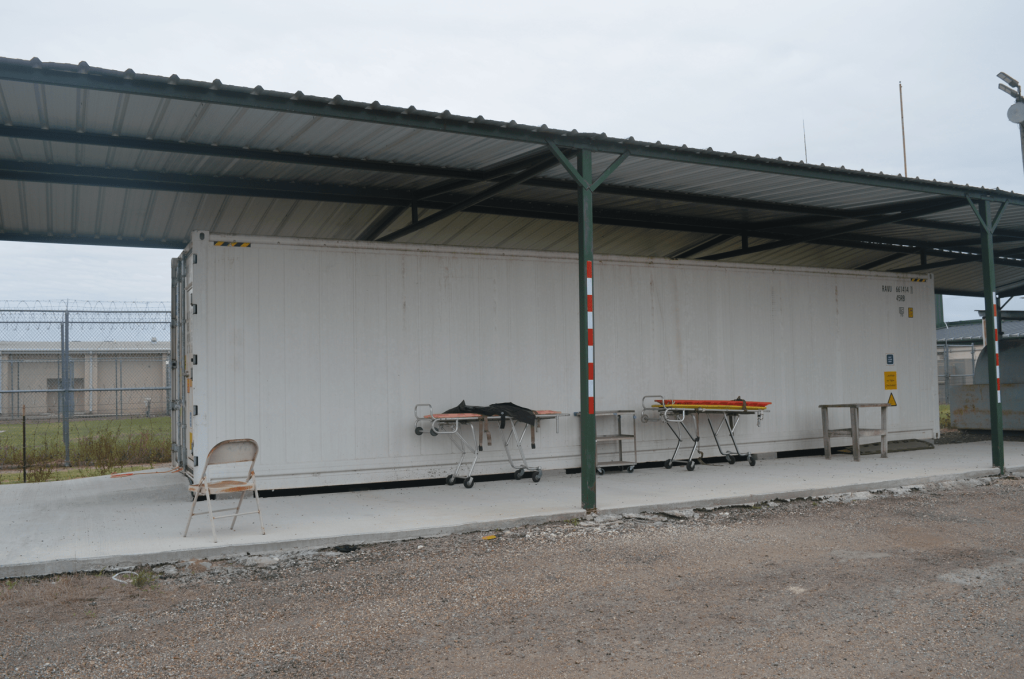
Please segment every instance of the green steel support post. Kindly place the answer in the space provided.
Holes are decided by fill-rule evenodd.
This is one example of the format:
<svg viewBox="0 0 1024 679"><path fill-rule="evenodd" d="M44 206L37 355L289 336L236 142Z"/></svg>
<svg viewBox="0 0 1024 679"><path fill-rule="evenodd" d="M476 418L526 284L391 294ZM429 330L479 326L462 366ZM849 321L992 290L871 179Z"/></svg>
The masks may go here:
<svg viewBox="0 0 1024 679"><path fill-rule="evenodd" d="M581 491L582 507L589 512L596 510L596 432L593 350L594 324L592 279L593 243L593 192L591 187L592 177L592 153L584 149L577 155L577 171L582 182L578 182L578 233L579 267L580 392L581 456Z"/></svg>
<svg viewBox="0 0 1024 679"><path fill-rule="evenodd" d="M623 153L604 170L600 177L593 179L592 155L590 150L577 149L577 167L573 167L567 156L555 144L548 142L549 149L578 184L579 295L580 367L581 406L579 413L581 428L581 491L582 507L589 512L596 511L596 428L595 403L593 268L593 193L631 154L627 151Z"/></svg>
<svg viewBox="0 0 1024 679"><path fill-rule="evenodd" d="M981 236L981 247L984 291L985 299L985 326L989 383L989 397L991 432L992 465L999 468L1001 473L1005 473L1000 381L999 376L998 311L996 299L996 281L994 265L993 233L998 219L992 221L987 200L972 206L982 225Z"/></svg>

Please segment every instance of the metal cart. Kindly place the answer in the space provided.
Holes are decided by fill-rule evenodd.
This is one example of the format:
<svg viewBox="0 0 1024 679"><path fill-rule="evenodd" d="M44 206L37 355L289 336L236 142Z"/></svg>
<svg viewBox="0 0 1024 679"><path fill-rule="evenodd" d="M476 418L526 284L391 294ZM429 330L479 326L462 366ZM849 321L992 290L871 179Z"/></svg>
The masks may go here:
<svg viewBox="0 0 1024 679"><path fill-rule="evenodd" d="M665 461L665 468L671 469L683 440L681 432L685 433L693 444L688 457L683 463L688 471L693 471L696 465L695 452L699 458L703 458L703 452L700 448L700 415L705 415L719 453L732 465L738 460L746 459L751 467L756 465L756 458L750 453L740 453L734 435L735 430L742 416L755 414L758 427L767 409L768 402L757 402L757 405L750 405L745 401L688 401L668 400L659 395L643 396L641 421L647 423L653 416L662 420L677 439L677 443L670 458ZM724 426L733 445L733 451L723 450L718 434ZM717 429L712 423L710 414L716 414L722 417ZM694 430L692 433L685 423L688 417L693 417Z"/></svg>
<svg viewBox="0 0 1024 679"><path fill-rule="evenodd" d="M603 418L615 418L616 428L615 433L596 435L596 444L609 443L617 444L617 450L600 452L597 453L597 475L604 475L605 468L618 467L625 467L627 472L632 473L638 462L638 456L636 442L636 414L634 410L610 410L595 412L595 417L599 420ZM623 433L623 416L628 416L632 423L631 433ZM623 449L626 441L632 441L632 460L627 459L628 450ZM601 459L610 455L611 459Z"/></svg>

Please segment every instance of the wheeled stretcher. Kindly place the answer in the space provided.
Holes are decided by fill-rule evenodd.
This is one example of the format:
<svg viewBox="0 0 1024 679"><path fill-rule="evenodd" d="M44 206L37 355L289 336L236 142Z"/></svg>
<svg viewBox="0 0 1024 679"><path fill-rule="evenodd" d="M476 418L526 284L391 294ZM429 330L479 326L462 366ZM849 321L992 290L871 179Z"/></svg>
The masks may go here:
<svg viewBox="0 0 1024 679"><path fill-rule="evenodd" d="M641 421L645 423L654 418L661 419L678 440L671 457L664 463L668 470L674 465L680 447L683 443L682 432L693 442L685 465L688 471L693 471L696 464L694 454L703 459L703 452L700 448L700 418L705 415L719 453L732 465L739 459L746 459L752 467L756 464L756 460L751 453L740 453L734 435L742 416L755 415L758 427L771 402L757 402L740 399L730 400L671 400L659 395L649 395L642 398ZM719 435L724 425L734 450L723 450ZM716 428L712 422L711 415L721 415L721 420ZM693 433L687 426L686 422L689 417L693 417Z"/></svg>
<svg viewBox="0 0 1024 679"><path fill-rule="evenodd" d="M450 435L461 456L453 473L446 478L446 484L453 485L460 480L467 489L474 485L473 472L486 437L488 446L492 442L489 422L499 422L499 430L508 426L507 434L498 433L508 461L514 472L514 478L518 480L529 475L535 483L541 480L544 471L539 467L531 465L526 456L523 444L527 431L531 434L530 449L536 449L536 432L544 420L554 420L557 434L559 418L568 416L558 411L545 410L533 411L534 423L520 422L508 413L493 414L469 413L434 413L431 404L416 404L414 413L416 418L415 434L420 435L428 431L432 436ZM513 459L511 447L513 443L517 449L519 461ZM464 435L465 427L469 427L469 440ZM466 461L471 454L472 459L467 466Z"/></svg>

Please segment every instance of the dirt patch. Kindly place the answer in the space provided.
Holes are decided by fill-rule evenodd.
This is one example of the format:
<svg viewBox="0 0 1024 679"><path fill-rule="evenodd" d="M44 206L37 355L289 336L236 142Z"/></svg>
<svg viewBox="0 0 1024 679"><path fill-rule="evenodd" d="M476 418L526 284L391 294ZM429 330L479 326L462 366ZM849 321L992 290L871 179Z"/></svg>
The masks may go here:
<svg viewBox="0 0 1024 679"><path fill-rule="evenodd" d="M1017 641L1024 632L1024 552L1019 535L1024 521L1024 488L1019 480L974 480L935 487L672 514L604 515L595 520L407 542L165 565L155 586L139 587L114 582L108 573L0 582L0 676L150 677L155 676L414 677L878 677L1017 676L1023 658Z"/></svg>

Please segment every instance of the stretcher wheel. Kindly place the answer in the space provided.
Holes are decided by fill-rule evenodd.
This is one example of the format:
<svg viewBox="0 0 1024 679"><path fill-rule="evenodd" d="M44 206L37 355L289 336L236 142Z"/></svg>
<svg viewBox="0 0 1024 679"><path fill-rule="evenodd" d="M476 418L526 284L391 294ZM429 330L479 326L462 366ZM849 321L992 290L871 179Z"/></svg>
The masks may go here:
<svg viewBox="0 0 1024 679"><path fill-rule="evenodd" d="M604 475L605 471L602 467L597 467L596 471L597 475Z"/></svg>
<svg viewBox="0 0 1024 679"><path fill-rule="evenodd" d="M736 460L732 454L727 453L725 457L726 457L726 460L730 465L735 464Z"/></svg>
<svg viewBox="0 0 1024 679"><path fill-rule="evenodd" d="M646 423L650 420L646 414L642 414L641 417L641 422Z"/></svg>
<svg viewBox="0 0 1024 679"><path fill-rule="evenodd" d="M688 471L693 471L695 468L696 464L694 460L691 460L687 461L686 466Z"/></svg>
<svg viewBox="0 0 1024 679"><path fill-rule="evenodd" d="M450 475L446 478L446 485L453 486L456 482L456 480L454 474Z"/></svg>
<svg viewBox="0 0 1024 679"><path fill-rule="evenodd" d="M474 484L474 478L472 477L468 477L463 483L464 487L468 489L472 488Z"/></svg>
<svg viewBox="0 0 1024 679"><path fill-rule="evenodd" d="M634 469L634 465L633 467L632 465L627 468L627 472L629 473L633 473Z"/></svg>
<svg viewBox="0 0 1024 679"><path fill-rule="evenodd" d="M514 479L516 480L520 480L524 477L525 473L525 470L521 468L517 468L514 473Z"/></svg>
<svg viewBox="0 0 1024 679"><path fill-rule="evenodd" d="M532 475L532 479L534 483L539 483L542 477L542 470L537 469Z"/></svg>
<svg viewBox="0 0 1024 679"><path fill-rule="evenodd" d="M423 430L422 427L417 426L415 429L415 432L418 436L423 434Z"/></svg>
<svg viewBox="0 0 1024 679"><path fill-rule="evenodd" d="M438 434L437 432L432 429L430 431L430 435L433 436L437 436Z"/></svg>
<svg viewBox="0 0 1024 679"><path fill-rule="evenodd" d="M665 461L664 465L666 469L671 469L673 465L673 461L670 459Z"/></svg>
<svg viewBox="0 0 1024 679"><path fill-rule="evenodd" d="M750 466L755 466L756 464L756 459L752 455L748 454L748 461Z"/></svg>

